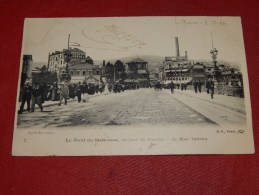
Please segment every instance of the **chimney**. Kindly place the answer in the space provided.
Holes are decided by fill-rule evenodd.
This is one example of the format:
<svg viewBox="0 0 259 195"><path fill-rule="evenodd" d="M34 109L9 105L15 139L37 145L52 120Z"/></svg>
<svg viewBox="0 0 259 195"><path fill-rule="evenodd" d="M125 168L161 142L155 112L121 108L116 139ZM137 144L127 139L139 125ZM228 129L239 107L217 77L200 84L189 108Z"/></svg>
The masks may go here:
<svg viewBox="0 0 259 195"><path fill-rule="evenodd" d="M185 53L185 59L188 60L188 55L186 50Z"/></svg>
<svg viewBox="0 0 259 195"><path fill-rule="evenodd" d="M176 59L179 59L180 55L179 45L178 38L179 37L175 37L175 41L176 51Z"/></svg>
<svg viewBox="0 0 259 195"><path fill-rule="evenodd" d="M103 67L105 67L105 60L103 60Z"/></svg>

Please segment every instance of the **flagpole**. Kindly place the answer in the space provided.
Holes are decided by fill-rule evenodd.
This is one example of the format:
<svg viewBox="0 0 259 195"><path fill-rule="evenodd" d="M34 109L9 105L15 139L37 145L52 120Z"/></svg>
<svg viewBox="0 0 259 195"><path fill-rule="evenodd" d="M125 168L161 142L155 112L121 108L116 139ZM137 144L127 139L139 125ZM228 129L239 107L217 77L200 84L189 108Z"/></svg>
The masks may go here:
<svg viewBox="0 0 259 195"><path fill-rule="evenodd" d="M69 51L70 43L70 35L69 33L68 40L68 49Z"/></svg>

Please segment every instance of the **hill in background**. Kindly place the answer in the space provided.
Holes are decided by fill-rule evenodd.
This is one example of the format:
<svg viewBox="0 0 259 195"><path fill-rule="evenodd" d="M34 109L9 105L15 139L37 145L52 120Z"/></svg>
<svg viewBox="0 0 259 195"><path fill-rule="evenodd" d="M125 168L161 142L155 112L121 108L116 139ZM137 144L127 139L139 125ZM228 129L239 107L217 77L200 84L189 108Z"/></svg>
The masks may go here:
<svg viewBox="0 0 259 195"><path fill-rule="evenodd" d="M121 58L118 60L121 60L124 64L136 58L140 58L148 62L149 71L152 73L158 72L158 68L163 65L164 57L160 56L150 55L133 55L135 56L130 56ZM109 62L114 64L118 59L107 59L109 60L105 60L105 63ZM103 66L102 65L103 63L103 61L99 60L95 60L94 63L94 64Z"/></svg>

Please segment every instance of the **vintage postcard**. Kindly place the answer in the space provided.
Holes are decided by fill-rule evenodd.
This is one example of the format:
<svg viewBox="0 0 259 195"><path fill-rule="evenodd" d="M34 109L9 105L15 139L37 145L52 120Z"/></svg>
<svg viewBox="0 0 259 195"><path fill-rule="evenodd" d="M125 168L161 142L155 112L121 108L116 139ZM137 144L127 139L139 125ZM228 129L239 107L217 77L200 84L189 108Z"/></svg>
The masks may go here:
<svg viewBox="0 0 259 195"><path fill-rule="evenodd" d="M126 155L208 154L249 154L254 153L254 146L249 87L241 18L236 17L100 17L98 18L31 18L25 19L18 88L12 154L16 156L45 156L49 155L66 156Z"/></svg>

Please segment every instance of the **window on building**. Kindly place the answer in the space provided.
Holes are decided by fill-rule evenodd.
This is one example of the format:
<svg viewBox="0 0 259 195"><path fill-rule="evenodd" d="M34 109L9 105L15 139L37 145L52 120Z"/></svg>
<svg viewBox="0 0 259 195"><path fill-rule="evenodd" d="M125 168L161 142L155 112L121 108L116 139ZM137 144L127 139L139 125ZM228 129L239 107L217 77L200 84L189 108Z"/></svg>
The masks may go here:
<svg viewBox="0 0 259 195"><path fill-rule="evenodd" d="M74 73L74 71L70 71L70 75L73 75Z"/></svg>
<svg viewBox="0 0 259 195"><path fill-rule="evenodd" d="M84 71L82 72L84 76L86 75L86 71Z"/></svg>

